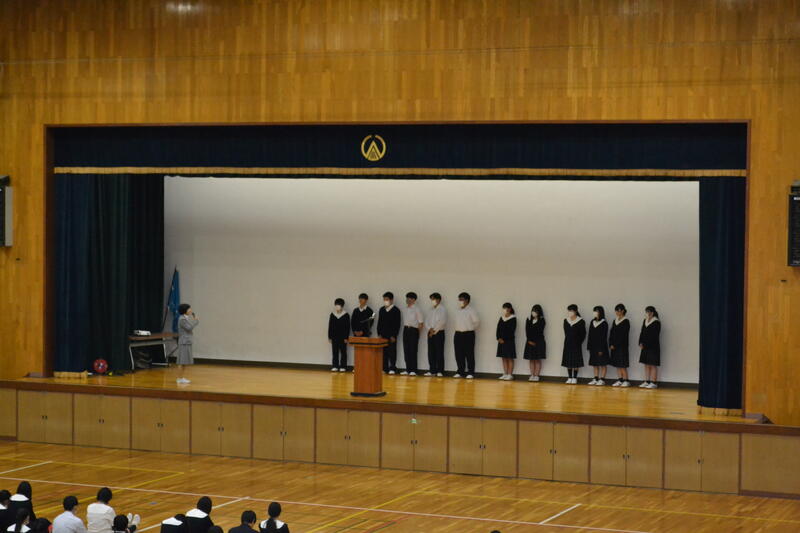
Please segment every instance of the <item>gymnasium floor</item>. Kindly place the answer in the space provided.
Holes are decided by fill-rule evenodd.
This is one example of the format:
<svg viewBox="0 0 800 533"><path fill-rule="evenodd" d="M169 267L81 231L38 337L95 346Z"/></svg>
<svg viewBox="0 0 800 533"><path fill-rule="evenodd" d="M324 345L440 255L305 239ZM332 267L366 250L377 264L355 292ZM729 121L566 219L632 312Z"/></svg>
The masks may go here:
<svg viewBox="0 0 800 533"><path fill-rule="evenodd" d="M200 495L211 495L215 506L211 517L226 530L238 523L239 515L246 509L254 509L261 518L270 500L283 502L283 517L294 533L339 532L489 532L496 528L504 533L521 532L605 531L610 532L800 532L800 501L777 499L561 483L294 463L168 454L0 441L0 488L13 489L21 479L31 480L36 513L51 519L60 512L62 497L74 493L81 502L80 514L85 518L85 508L102 485L114 488L113 507L119 512L137 512L143 516L139 531L157 530L162 519L192 508Z"/></svg>

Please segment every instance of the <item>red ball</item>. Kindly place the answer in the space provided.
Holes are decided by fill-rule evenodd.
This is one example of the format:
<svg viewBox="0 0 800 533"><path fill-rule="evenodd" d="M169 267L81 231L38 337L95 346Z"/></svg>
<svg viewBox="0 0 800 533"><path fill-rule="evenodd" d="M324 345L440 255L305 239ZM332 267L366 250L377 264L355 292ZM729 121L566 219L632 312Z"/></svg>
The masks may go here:
<svg viewBox="0 0 800 533"><path fill-rule="evenodd" d="M108 370L108 363L103 359L98 359L94 361L93 366L95 373L101 374L105 374Z"/></svg>

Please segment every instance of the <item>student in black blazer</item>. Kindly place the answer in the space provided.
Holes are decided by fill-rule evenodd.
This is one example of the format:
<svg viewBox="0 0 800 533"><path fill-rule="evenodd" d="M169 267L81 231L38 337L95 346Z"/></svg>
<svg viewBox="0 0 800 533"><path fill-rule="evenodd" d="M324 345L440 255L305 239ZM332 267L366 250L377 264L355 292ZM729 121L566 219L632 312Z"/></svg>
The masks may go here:
<svg viewBox="0 0 800 533"><path fill-rule="evenodd" d="M336 298L334 304L334 311L329 315L328 332L328 340L332 347L332 364L331 371L345 372L347 365L347 342L350 332L350 316L344 309L345 301L341 298Z"/></svg>
<svg viewBox="0 0 800 533"><path fill-rule="evenodd" d="M247 510L242 513L241 518L241 525L231 528L228 533L256 533L254 527L257 521L257 517L255 512L251 510Z"/></svg>
<svg viewBox="0 0 800 533"><path fill-rule="evenodd" d="M385 292L383 296L384 305L379 312L377 330L378 336L388 341L388 346L383 348L383 371L391 375L396 374L397 370L396 364L397 354L397 338L399 334L402 323L402 318L400 310L393 304L394 297L392 292Z"/></svg>

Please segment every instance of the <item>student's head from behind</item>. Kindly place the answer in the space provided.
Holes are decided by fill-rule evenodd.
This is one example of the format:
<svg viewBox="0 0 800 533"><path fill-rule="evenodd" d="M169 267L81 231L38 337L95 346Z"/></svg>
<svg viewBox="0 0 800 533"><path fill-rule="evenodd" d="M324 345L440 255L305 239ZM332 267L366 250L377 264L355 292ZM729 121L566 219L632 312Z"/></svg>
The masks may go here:
<svg viewBox="0 0 800 533"><path fill-rule="evenodd" d="M107 487L103 487L98 491L97 496L97 501L107 504L110 502L113 496L112 491Z"/></svg>
<svg viewBox="0 0 800 533"><path fill-rule="evenodd" d="M257 517L255 512L251 510L247 510L242 513L241 518L241 522L243 525L247 525L252 527L257 521Z"/></svg>
<svg viewBox="0 0 800 533"><path fill-rule="evenodd" d="M595 319L600 320L604 319L605 317L605 311L603 306L595 306L593 309L593 314Z"/></svg>
<svg viewBox="0 0 800 533"><path fill-rule="evenodd" d="M212 499L206 496L203 496L198 500L197 505L197 509L206 513L210 514L212 510Z"/></svg>
<svg viewBox="0 0 800 533"><path fill-rule="evenodd" d="M39 517L29 523L29 527L32 533L50 533L51 522L47 518Z"/></svg>
<svg viewBox="0 0 800 533"><path fill-rule="evenodd" d="M656 318L660 317L659 316L658 312L654 306L648 306L645 308L645 312L648 319Z"/></svg>
<svg viewBox="0 0 800 533"><path fill-rule="evenodd" d="M383 300L384 306L388 307L392 305L393 304L394 296L392 292L386 291L383 295Z"/></svg>
<svg viewBox="0 0 800 533"><path fill-rule="evenodd" d="M432 293L431 293L429 297L433 306L433 307L437 307L441 302L442 298L440 293L436 292Z"/></svg>
<svg viewBox="0 0 800 533"><path fill-rule="evenodd" d="M468 292L462 292L458 295L459 306L463 308L470 304L471 298Z"/></svg>
<svg viewBox="0 0 800 533"><path fill-rule="evenodd" d="M342 298L336 298L334 302L335 309L339 312L343 310L345 303L344 299Z"/></svg>
<svg viewBox="0 0 800 533"><path fill-rule="evenodd" d="M63 507L65 511L69 511L76 512L78 505L78 501L77 497L72 495L66 496L63 500Z"/></svg>
<svg viewBox="0 0 800 533"><path fill-rule="evenodd" d="M507 302L502 305L502 307L504 316L509 317L515 314L514 309L511 303Z"/></svg>
<svg viewBox="0 0 800 533"><path fill-rule="evenodd" d="M116 515L113 521L113 531L118 532L127 532L129 522L127 516L123 515Z"/></svg>
<svg viewBox="0 0 800 533"><path fill-rule="evenodd" d="M26 497L30 500L32 497L32 489L30 483L26 481L21 481L18 486L16 493L22 495Z"/></svg>
<svg viewBox="0 0 800 533"><path fill-rule="evenodd" d="M622 318L626 316L627 312L627 310L623 303L618 303L615 307L615 313L617 317L621 319Z"/></svg>
<svg viewBox="0 0 800 533"><path fill-rule="evenodd" d="M178 310L179 315L184 315L188 314L191 310L191 305L187 303L183 303L179 305Z"/></svg>
<svg viewBox="0 0 800 533"><path fill-rule="evenodd" d="M418 298L417 294L414 292L410 292L406 293L406 305L411 306L415 304Z"/></svg>
<svg viewBox="0 0 800 533"><path fill-rule="evenodd" d="M277 502L271 502L268 507L268 514L270 518L278 518L282 512L281 505Z"/></svg>
<svg viewBox="0 0 800 533"><path fill-rule="evenodd" d="M20 533L23 525L28 525L30 517L30 511L26 508L21 508L17 510L15 518L15 526L13 530L16 533Z"/></svg>
<svg viewBox="0 0 800 533"><path fill-rule="evenodd" d="M0 505L2 505L6 508L8 506L11 495L9 491L4 489L5 490L0 490Z"/></svg>
<svg viewBox="0 0 800 533"><path fill-rule="evenodd" d="M359 294L358 299L360 307L364 307L367 305L369 298L367 294L366 293L363 293Z"/></svg>
<svg viewBox="0 0 800 533"><path fill-rule="evenodd" d="M209 528L207 533L224 533L222 528L219 526L213 526Z"/></svg>
<svg viewBox="0 0 800 533"><path fill-rule="evenodd" d="M567 314L569 318L574 319L578 317L580 317L580 312L579 314L578 306L575 304L570 304L567 308Z"/></svg>
<svg viewBox="0 0 800 533"><path fill-rule="evenodd" d="M531 313L532 318L539 319L544 317L543 309L541 305L540 304L536 304L532 306Z"/></svg>

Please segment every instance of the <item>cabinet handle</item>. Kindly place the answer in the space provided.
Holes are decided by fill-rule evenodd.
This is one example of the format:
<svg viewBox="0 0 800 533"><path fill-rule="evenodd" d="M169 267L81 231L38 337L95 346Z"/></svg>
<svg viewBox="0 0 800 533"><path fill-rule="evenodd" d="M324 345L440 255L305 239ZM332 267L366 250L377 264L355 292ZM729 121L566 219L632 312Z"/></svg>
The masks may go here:
<svg viewBox="0 0 800 533"><path fill-rule="evenodd" d="M553 452L554 455L557 454L557 449L554 449Z"/></svg>

